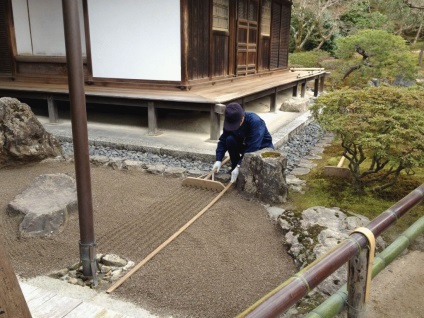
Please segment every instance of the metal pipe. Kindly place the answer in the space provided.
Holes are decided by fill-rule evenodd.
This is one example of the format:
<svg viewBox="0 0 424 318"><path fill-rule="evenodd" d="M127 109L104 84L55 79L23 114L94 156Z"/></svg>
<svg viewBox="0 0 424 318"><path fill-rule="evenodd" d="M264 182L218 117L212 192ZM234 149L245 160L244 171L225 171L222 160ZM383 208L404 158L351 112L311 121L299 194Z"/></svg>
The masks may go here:
<svg viewBox="0 0 424 318"><path fill-rule="evenodd" d="M372 273L372 278L376 277L379 273L396 259L410 244L413 241L424 232L424 216L419 219L405 231L391 244L384 250L375 257ZM345 283L337 292L331 296L305 316L305 318L330 318L340 313L344 308L347 301L347 286Z"/></svg>
<svg viewBox="0 0 424 318"><path fill-rule="evenodd" d="M93 261L92 253L95 257L95 243L90 172L86 106L84 87L84 79L80 29L78 5L78 0L62 0L64 25L66 51L68 74L69 95L71 111L76 177L79 218L80 236L80 254L83 267L83 275L95 277L96 272L92 270L95 259Z"/></svg>
<svg viewBox="0 0 424 318"><path fill-rule="evenodd" d="M239 315L238 317L275 317L288 309L314 288L332 273L347 262L350 258L357 254L361 249L366 247L368 241L362 234L354 233L347 239L326 254L312 263L293 277L269 293ZM379 236L382 232L392 225L399 218L422 201L424 196L424 183L405 197L368 224L366 228L372 231L375 237Z"/></svg>

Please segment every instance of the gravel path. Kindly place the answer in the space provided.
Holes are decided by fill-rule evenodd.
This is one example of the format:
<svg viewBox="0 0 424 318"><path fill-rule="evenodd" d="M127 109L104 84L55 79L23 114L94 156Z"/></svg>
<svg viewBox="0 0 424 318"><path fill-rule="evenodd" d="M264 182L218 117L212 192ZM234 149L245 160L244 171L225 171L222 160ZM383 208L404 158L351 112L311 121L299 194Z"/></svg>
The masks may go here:
<svg viewBox="0 0 424 318"><path fill-rule="evenodd" d="M211 167L211 163L207 162L203 162L199 160L195 161L178 158L166 155L159 155L150 153L134 151L122 149L114 149L109 147L95 146L90 146L89 152L90 156L104 156L115 159L127 159L142 162L148 165L159 165L159 164L171 167L185 168L187 170L191 170L210 171ZM317 123L311 123L304 128L302 132L292 137L291 140L279 149L287 156L288 162L286 173L290 173L297 165L302 157L308 154L309 150L317 143L324 133L324 132ZM62 145L65 155L69 157L73 156L73 147L72 143L66 142L62 142Z"/></svg>

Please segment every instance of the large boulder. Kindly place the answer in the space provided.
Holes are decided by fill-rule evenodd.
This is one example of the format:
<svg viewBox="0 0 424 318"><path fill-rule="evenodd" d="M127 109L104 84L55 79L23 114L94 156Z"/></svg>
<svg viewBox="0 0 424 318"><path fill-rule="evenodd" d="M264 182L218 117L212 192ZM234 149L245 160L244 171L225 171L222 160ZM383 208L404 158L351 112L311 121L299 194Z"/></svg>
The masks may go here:
<svg viewBox="0 0 424 318"><path fill-rule="evenodd" d="M261 201L272 204L281 203L285 202L287 197L288 189L284 174L287 164L287 160L283 153L273 149L267 148L251 153L244 154L243 162L240 170L240 174L237 181L237 189L251 197L255 197Z"/></svg>
<svg viewBox="0 0 424 318"><path fill-rule="evenodd" d="M10 216L24 215L24 219L20 225L19 230L22 237L41 237L50 236L61 232L65 226L68 219L68 214L77 210L77 196L75 179L65 174L48 174L37 177L29 187L19 194L8 204L7 211Z"/></svg>
<svg viewBox="0 0 424 318"><path fill-rule="evenodd" d="M27 104L22 103L18 100L13 98L4 97L0 99L0 168L4 166L20 163L35 162L51 157L55 157L62 154L62 150L59 142L54 136L47 132L31 110Z"/></svg>
<svg viewBox="0 0 424 318"><path fill-rule="evenodd" d="M312 100L308 98L297 97L293 97L283 101L280 108L281 111L290 112L302 112L300 113L306 112L309 108L312 102Z"/></svg>

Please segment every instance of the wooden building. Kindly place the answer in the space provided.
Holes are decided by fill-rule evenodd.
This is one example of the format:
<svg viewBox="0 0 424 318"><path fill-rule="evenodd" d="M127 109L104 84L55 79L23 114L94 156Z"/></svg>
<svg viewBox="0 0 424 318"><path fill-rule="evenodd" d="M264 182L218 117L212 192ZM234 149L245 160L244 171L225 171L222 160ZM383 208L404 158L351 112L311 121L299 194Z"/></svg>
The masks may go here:
<svg viewBox="0 0 424 318"><path fill-rule="evenodd" d="M279 91L292 88L297 95L297 87L301 85L303 95L307 81L315 80L315 95L322 88L325 75L324 71L306 72L290 72L287 65L290 30L291 1L285 0L79 0L85 87L87 102L149 107L149 132L154 135L157 129L156 108L194 109L211 112L211 140L219 136L219 119L223 109L219 104L234 101L245 102L268 95L274 100L271 111L275 111L275 96ZM42 98L48 101L51 121L57 120L54 101L68 99L67 72L61 0L2 0L0 4L0 96Z"/></svg>

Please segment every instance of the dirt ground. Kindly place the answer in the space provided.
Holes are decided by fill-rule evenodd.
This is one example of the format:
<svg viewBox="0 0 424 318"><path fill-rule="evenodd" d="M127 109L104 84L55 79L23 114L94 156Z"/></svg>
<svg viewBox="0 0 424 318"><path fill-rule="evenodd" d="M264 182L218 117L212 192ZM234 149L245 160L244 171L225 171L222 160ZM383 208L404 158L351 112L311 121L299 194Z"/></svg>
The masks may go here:
<svg viewBox="0 0 424 318"><path fill-rule="evenodd" d="M255 201L248 201L231 188L215 205L173 242L115 291L112 295L139 305L157 315L179 317L233 317L298 271L287 254L283 244L283 237L277 225L270 220L264 207ZM136 171L115 171L110 168L92 167L92 187L95 218L95 229L98 253L114 253L138 263L210 202L217 195L211 192L182 187L180 179L158 176ZM79 261L79 230L77 214L71 215L64 231L55 237L40 239L21 239L18 234L19 217L9 217L6 213L6 205L27 187L36 176L48 173L67 173L74 176L74 165L67 163L45 163L12 168L0 168L0 238L5 242L16 273L23 277L45 275ZM420 248L404 256L384 270L373 282L373 291L367 317L424 317L424 277L422 267L424 250Z"/></svg>
<svg viewBox="0 0 424 318"><path fill-rule="evenodd" d="M286 253L278 226L269 220L265 208L257 202L245 200L234 190L230 189L215 205L173 242L122 285L113 294L140 305L155 314L188 317L233 317L296 272L293 261ZM92 172L92 185L96 240L98 244L97 251L101 253L114 253L138 263L210 202L217 194L209 191L181 187L181 180L132 171L116 171L109 168L93 167ZM74 176L74 165L61 163L48 163L0 170L0 230L16 272L24 278L47 274L73 264L79 260L79 231L77 215L71 215L65 230L58 236L45 239L23 239L18 236L19 217L11 218L6 213L7 204L39 175L49 173L67 173Z"/></svg>

